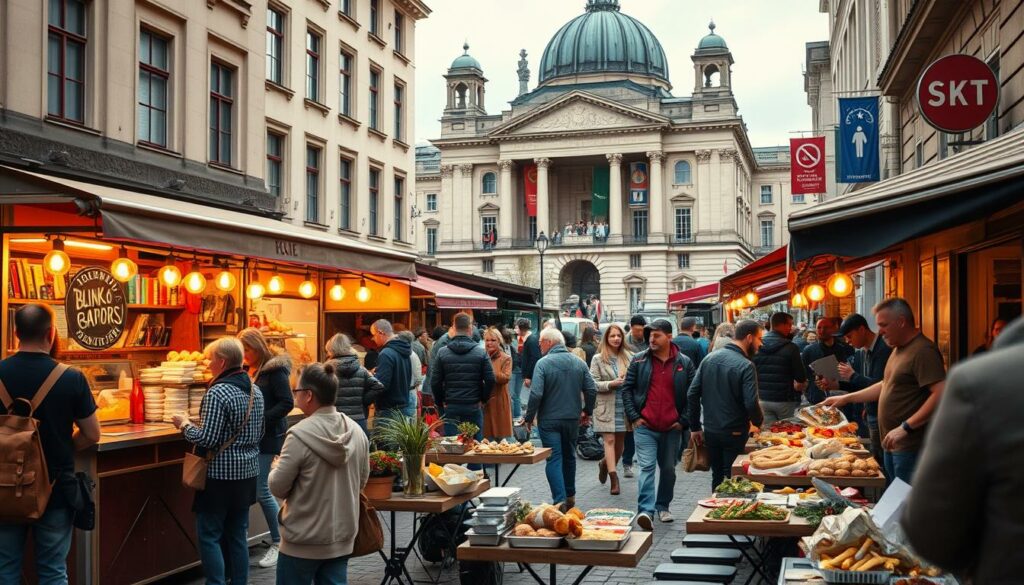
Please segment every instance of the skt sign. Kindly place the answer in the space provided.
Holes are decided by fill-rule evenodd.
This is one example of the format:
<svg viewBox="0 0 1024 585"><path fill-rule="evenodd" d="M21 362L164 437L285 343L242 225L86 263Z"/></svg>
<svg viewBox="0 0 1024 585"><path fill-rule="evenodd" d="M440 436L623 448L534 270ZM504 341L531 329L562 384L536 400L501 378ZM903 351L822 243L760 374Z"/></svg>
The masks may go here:
<svg viewBox="0 0 1024 585"><path fill-rule="evenodd" d="M991 68L984 62L970 55L955 54L944 57L932 63L921 76L917 89L918 106L925 120L936 129L950 133L966 132L983 124L995 109L998 101L998 82Z"/></svg>

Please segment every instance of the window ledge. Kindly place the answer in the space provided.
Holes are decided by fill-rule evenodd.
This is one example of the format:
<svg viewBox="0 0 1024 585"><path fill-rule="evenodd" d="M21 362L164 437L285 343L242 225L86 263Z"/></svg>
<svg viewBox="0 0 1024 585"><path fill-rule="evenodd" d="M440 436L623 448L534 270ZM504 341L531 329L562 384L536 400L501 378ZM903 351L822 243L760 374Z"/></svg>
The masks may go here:
<svg viewBox="0 0 1024 585"><path fill-rule="evenodd" d="M208 161L208 166L214 169L223 171L242 176L244 176L243 171L226 164L213 161Z"/></svg>
<svg viewBox="0 0 1024 585"><path fill-rule="evenodd" d="M481 196L484 197L494 198L498 198L499 194L496 192L494 193L481 193Z"/></svg>
<svg viewBox="0 0 1024 585"><path fill-rule="evenodd" d="M383 141L387 141L388 135L375 128L369 127L368 131L370 134L375 136Z"/></svg>
<svg viewBox="0 0 1024 585"><path fill-rule="evenodd" d="M327 231L330 226L313 221L306 220L302 223L306 227L314 229L321 231Z"/></svg>
<svg viewBox="0 0 1024 585"><path fill-rule="evenodd" d="M433 214L437 214L439 210L435 209L433 210L428 210L424 211L424 213Z"/></svg>
<svg viewBox="0 0 1024 585"><path fill-rule="evenodd" d="M339 122L350 124L352 126L356 129L360 128L362 124L357 120L343 113L339 113L338 116Z"/></svg>
<svg viewBox="0 0 1024 585"><path fill-rule="evenodd" d="M265 89L275 91L284 94L289 101L294 97L295 93L294 91L286 87L271 80L265 80Z"/></svg>
<svg viewBox="0 0 1024 585"><path fill-rule="evenodd" d="M323 117L327 117L331 111L330 108L325 105L315 101L305 97L304 102L306 109L312 108L320 111Z"/></svg>
<svg viewBox="0 0 1024 585"><path fill-rule="evenodd" d="M369 235L368 234L368 239L372 241L380 242L385 243L388 241L385 237L377 235L371 235L373 234Z"/></svg>
<svg viewBox="0 0 1024 585"><path fill-rule="evenodd" d="M182 153L177 152L156 144L143 141L139 141L135 144L140 149L176 158L184 158Z"/></svg>
<svg viewBox="0 0 1024 585"><path fill-rule="evenodd" d="M395 57L406 65L408 65L411 63L411 59L403 53L396 50L394 50L393 53Z"/></svg>
<svg viewBox="0 0 1024 585"><path fill-rule="evenodd" d="M102 132L98 130L79 123L66 120L54 117L48 115L45 119L46 122L54 125L73 130L96 136L102 136Z"/></svg>
<svg viewBox="0 0 1024 585"><path fill-rule="evenodd" d="M415 245L411 242L403 240L399 240L395 239L397 240L393 240L393 244L405 248L410 249Z"/></svg>
<svg viewBox="0 0 1024 585"><path fill-rule="evenodd" d="M326 12L330 7L330 1L328 0L317 0L322 6L324 11Z"/></svg>
<svg viewBox="0 0 1024 585"><path fill-rule="evenodd" d="M352 16L340 10L339 9L338 16L340 21L346 22L352 26L357 32L361 26Z"/></svg>
<svg viewBox="0 0 1024 585"><path fill-rule="evenodd" d="M368 31L368 38L378 44L382 48L386 47L387 43L384 39L372 31Z"/></svg>
<svg viewBox="0 0 1024 585"><path fill-rule="evenodd" d="M407 152L410 148L410 145L403 141L397 138L393 139L393 145L402 149L402 150Z"/></svg>
<svg viewBox="0 0 1024 585"><path fill-rule="evenodd" d="M672 183L673 188L674 187L692 187L693 183L691 182L689 183Z"/></svg>
<svg viewBox="0 0 1024 585"><path fill-rule="evenodd" d="M358 231L353 230L344 228L339 228L337 232L341 235L350 236L358 239L361 235Z"/></svg>

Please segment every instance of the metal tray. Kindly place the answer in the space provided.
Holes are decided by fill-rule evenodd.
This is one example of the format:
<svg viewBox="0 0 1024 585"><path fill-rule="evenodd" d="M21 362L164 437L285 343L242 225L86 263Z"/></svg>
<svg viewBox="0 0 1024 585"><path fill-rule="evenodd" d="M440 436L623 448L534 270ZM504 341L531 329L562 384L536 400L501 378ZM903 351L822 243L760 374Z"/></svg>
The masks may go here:
<svg viewBox="0 0 1024 585"><path fill-rule="evenodd" d="M497 526L505 523L512 516L510 514L499 516L483 516L475 515L465 521L465 524L471 526Z"/></svg>
<svg viewBox="0 0 1024 585"><path fill-rule="evenodd" d="M825 569L819 569L824 578L827 583L842 584L873 585L888 585L892 575L892 571L852 571Z"/></svg>
<svg viewBox="0 0 1024 585"><path fill-rule="evenodd" d="M510 535L506 537L510 547L517 548L536 548L555 549L560 548L565 539L562 537L519 537Z"/></svg>
<svg viewBox="0 0 1024 585"><path fill-rule="evenodd" d="M590 523L586 517L581 522L585 528L599 529L603 528L610 529L620 528L631 529L637 520L638 514L633 514L627 523L622 525L610 525L594 524L593 522L594 518L589 519Z"/></svg>
<svg viewBox="0 0 1024 585"><path fill-rule="evenodd" d="M435 444L434 451L440 454L464 454L469 450L467 445L463 444L448 444L439 442Z"/></svg>
<svg viewBox="0 0 1024 585"><path fill-rule="evenodd" d="M629 539L631 531L627 531L621 539L612 541L600 540L566 539L570 548L575 550L594 551L617 551L623 548L626 543Z"/></svg>
<svg viewBox="0 0 1024 585"><path fill-rule="evenodd" d="M521 488L492 488L479 496L481 503L486 506L507 506L519 501L520 497Z"/></svg>
<svg viewBox="0 0 1024 585"><path fill-rule="evenodd" d="M471 546L499 546L504 538L508 531L497 534L479 534L474 529L470 529L465 533Z"/></svg>

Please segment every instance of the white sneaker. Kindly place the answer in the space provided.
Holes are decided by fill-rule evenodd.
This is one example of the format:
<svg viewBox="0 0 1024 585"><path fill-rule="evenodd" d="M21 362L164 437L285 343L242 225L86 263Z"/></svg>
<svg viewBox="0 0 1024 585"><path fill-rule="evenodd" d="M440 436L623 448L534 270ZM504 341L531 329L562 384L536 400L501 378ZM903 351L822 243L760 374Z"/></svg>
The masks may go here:
<svg viewBox="0 0 1024 585"><path fill-rule="evenodd" d="M670 512L666 510L658 511L659 520L664 523L670 523L674 521L674 517Z"/></svg>
<svg viewBox="0 0 1024 585"><path fill-rule="evenodd" d="M634 478L633 466L629 465L623 465L623 476L626 478Z"/></svg>
<svg viewBox="0 0 1024 585"><path fill-rule="evenodd" d="M265 555L258 563L259 567L264 569L268 568L275 567L278 562L279 552L279 544L271 544Z"/></svg>
<svg viewBox="0 0 1024 585"><path fill-rule="evenodd" d="M637 515L636 523L638 527L642 530L649 532L653 532L653 522L651 517L646 513L641 513Z"/></svg>

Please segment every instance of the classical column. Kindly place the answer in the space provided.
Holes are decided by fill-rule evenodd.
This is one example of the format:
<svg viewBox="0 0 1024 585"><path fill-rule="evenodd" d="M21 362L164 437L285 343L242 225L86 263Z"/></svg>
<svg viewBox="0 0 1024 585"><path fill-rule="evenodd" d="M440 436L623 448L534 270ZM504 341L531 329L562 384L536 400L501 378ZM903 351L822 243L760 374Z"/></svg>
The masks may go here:
<svg viewBox="0 0 1024 585"><path fill-rule="evenodd" d="M475 242L480 242L479 228L480 224L474 187L472 179L474 164L460 164L459 168L461 175L461 194L460 198L464 205L462 214L456 214L455 221L460 234L459 238L462 249L472 249Z"/></svg>
<svg viewBox="0 0 1024 585"><path fill-rule="evenodd" d="M454 196L454 180L453 176L454 166L449 164L442 164L440 168L441 182L441 192L440 196L441 216L443 219L441 223L440 240L444 243L450 245L456 238L454 231L456 211L456 204Z"/></svg>
<svg viewBox="0 0 1024 585"><path fill-rule="evenodd" d="M606 157L609 163L610 173L609 208L608 222L609 228L609 242L622 243L622 202L623 198L622 191L622 183L621 170L622 154L607 154Z"/></svg>
<svg viewBox="0 0 1024 585"><path fill-rule="evenodd" d="M665 208L663 186L663 162L665 156L663 152L648 152L647 155L650 160L650 190L649 223L649 241L663 242L665 233L664 220Z"/></svg>
<svg viewBox="0 0 1024 585"><path fill-rule="evenodd" d="M513 233L514 200L513 193L512 171L515 163L510 160L499 160L498 165L500 172L500 204L498 234L498 247L506 248L511 246L511 241Z"/></svg>
<svg viewBox="0 0 1024 585"><path fill-rule="evenodd" d="M548 178L549 168L552 161L547 158L538 158L534 160L537 165L537 233L544 232L549 238L552 237L551 227L549 221L549 203Z"/></svg>

